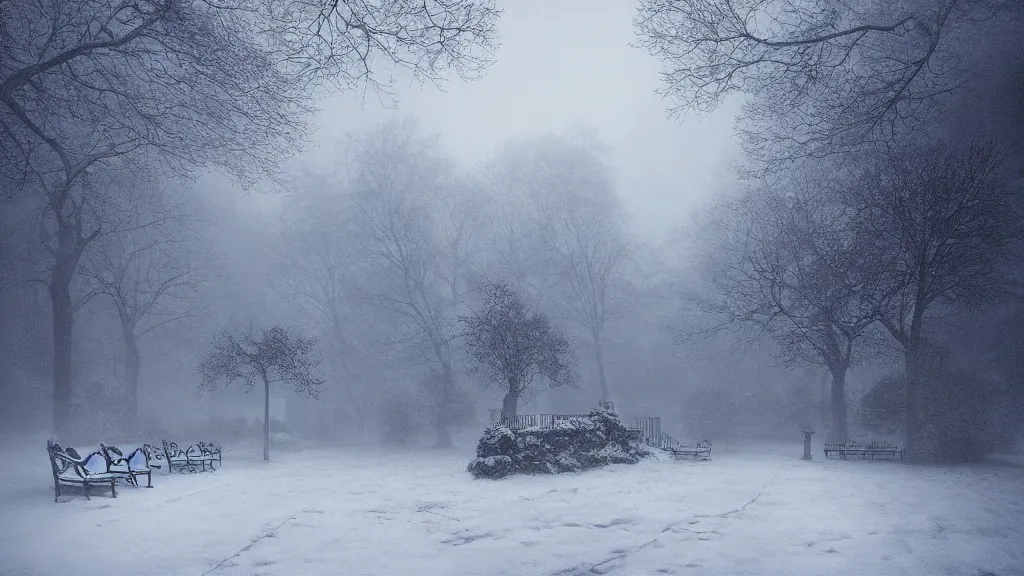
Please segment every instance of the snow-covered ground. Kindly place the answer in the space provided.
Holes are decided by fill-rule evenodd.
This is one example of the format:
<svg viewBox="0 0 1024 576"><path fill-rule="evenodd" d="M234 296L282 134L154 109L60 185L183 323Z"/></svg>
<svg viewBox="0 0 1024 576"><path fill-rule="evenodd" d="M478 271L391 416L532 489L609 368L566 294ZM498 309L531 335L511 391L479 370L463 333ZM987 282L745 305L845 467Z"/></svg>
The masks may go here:
<svg viewBox="0 0 1024 576"><path fill-rule="evenodd" d="M799 461L800 443L789 445L748 444L745 450L717 446L711 463L648 461L578 474L541 477L514 477L498 481L473 480L465 470L471 451L278 450L269 464L259 461L259 451L241 448L226 451L224 468L214 473L154 477L154 489L120 488L117 499L95 494L90 501L73 494L53 503L52 482L42 443L30 449L0 448L0 575L247 575L507 575L646 574L929 575L1024 574L1024 467L1012 464L932 468L880 462L822 461L819 447L812 462Z"/></svg>

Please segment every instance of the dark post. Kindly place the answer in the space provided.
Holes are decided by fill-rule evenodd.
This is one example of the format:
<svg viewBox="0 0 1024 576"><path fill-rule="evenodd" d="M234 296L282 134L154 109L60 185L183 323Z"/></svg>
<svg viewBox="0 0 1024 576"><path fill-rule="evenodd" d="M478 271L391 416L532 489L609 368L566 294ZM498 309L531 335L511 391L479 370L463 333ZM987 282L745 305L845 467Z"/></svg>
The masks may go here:
<svg viewBox="0 0 1024 576"><path fill-rule="evenodd" d="M808 425L802 428L802 432L804 435L804 453L802 459L807 460L812 460L811 451L811 436L815 433L812 427Z"/></svg>

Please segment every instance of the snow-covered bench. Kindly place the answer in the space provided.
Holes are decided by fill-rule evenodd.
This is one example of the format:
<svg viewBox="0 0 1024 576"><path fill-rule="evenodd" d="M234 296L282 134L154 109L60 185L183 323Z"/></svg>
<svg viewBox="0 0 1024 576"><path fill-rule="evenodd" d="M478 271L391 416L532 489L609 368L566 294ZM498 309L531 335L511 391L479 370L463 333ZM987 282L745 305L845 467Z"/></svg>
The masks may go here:
<svg viewBox="0 0 1024 576"><path fill-rule="evenodd" d="M694 446L677 445L666 448L676 459L689 459L703 461L710 460L711 446L710 441L705 440L699 442Z"/></svg>
<svg viewBox="0 0 1024 576"><path fill-rule="evenodd" d="M99 450L90 453L82 457L72 448L64 449L58 444L52 441L47 441L47 448L53 475L56 502L61 494L61 486L74 486L83 488L86 498L89 499L89 486L110 486L112 497L116 498L116 491L115 484L120 475L110 472L108 458Z"/></svg>
<svg viewBox="0 0 1024 576"><path fill-rule="evenodd" d="M189 446L183 451L176 443L163 440L164 455L168 466L168 474L176 469L180 472L187 470L191 472L206 471L208 466L211 471L215 470L214 462L221 463L222 459L220 447L210 443L200 442Z"/></svg>
<svg viewBox="0 0 1024 576"><path fill-rule="evenodd" d="M865 446L854 442L844 444L825 444L824 450L826 458L851 459L886 460L903 460L904 450L887 442L872 442Z"/></svg>
<svg viewBox="0 0 1024 576"><path fill-rule="evenodd" d="M100 444L101 448L107 458L109 469L112 473L124 478L136 486L139 486L138 478L144 475L147 479L147 489L152 487L151 481L152 469L150 465L148 454L142 446L130 446L123 450L119 447Z"/></svg>
<svg viewBox="0 0 1024 576"><path fill-rule="evenodd" d="M197 442L197 445L203 453L211 458L211 469L212 467L212 461L215 459L218 465L222 464L222 447L212 442Z"/></svg>

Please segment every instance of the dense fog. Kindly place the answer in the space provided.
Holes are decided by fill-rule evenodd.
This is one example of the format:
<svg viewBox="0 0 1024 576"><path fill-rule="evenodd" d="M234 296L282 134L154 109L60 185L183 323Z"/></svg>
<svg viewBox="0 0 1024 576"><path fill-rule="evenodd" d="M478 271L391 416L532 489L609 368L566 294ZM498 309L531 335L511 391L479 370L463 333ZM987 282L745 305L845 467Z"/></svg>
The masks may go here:
<svg viewBox="0 0 1024 576"><path fill-rule="evenodd" d="M907 445L909 458L924 462L963 462L1018 448L1024 427L1024 311L1021 296L1021 187L1024 182L1024 14L1013 0L781 1L502 2L398 3L249 2L0 0L0 433L11 438L48 436L84 446L113 438L214 437L223 442L258 442L268 413L271 433L331 445L471 446L495 414L578 414L611 400L622 417L661 416L664 430L691 439L799 438L807 425L831 441L883 438ZM521 315L529 367L512 369L485 353L496 335L477 333L501 305Z"/></svg>

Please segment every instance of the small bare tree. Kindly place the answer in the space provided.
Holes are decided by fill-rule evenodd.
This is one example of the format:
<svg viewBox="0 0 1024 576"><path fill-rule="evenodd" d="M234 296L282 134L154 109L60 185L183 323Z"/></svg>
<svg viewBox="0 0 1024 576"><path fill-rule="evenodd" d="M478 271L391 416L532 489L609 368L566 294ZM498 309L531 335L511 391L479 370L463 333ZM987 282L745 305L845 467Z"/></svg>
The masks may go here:
<svg viewBox="0 0 1024 576"><path fill-rule="evenodd" d="M507 284L486 280L481 286L482 309L468 316L461 316L460 321L466 328L464 336L469 355L477 362L477 369L484 369L489 380L500 382L505 392L502 411L503 418L515 418L517 411L518 399L533 383L536 376L545 377L552 387L574 384L577 380L574 358L567 339L553 327L547 316L537 311L531 314L519 293Z"/></svg>
<svg viewBox="0 0 1024 576"><path fill-rule="evenodd" d="M312 356L316 341L291 334L285 327L276 326L258 332L252 329L246 330L237 336L226 330L218 334L213 341L213 349L200 365L199 370L201 377L200 390L214 390L221 381L227 384L239 380L250 392L258 380L262 381L264 390L263 455L264 460L269 460L270 437L270 390L273 383L282 382L292 385L296 392L305 393L316 398L324 381L313 373L320 360Z"/></svg>
<svg viewBox="0 0 1024 576"><path fill-rule="evenodd" d="M533 302L544 302L553 295L567 317L579 326L594 354L602 401L608 401L610 393L604 357L607 323L620 311L623 303L623 272L630 259L630 247L622 228L622 214L608 167L599 153L601 147L587 132L549 135L508 143L489 165L489 179L495 193L499 212L491 241L498 256L494 272L511 282Z"/></svg>

